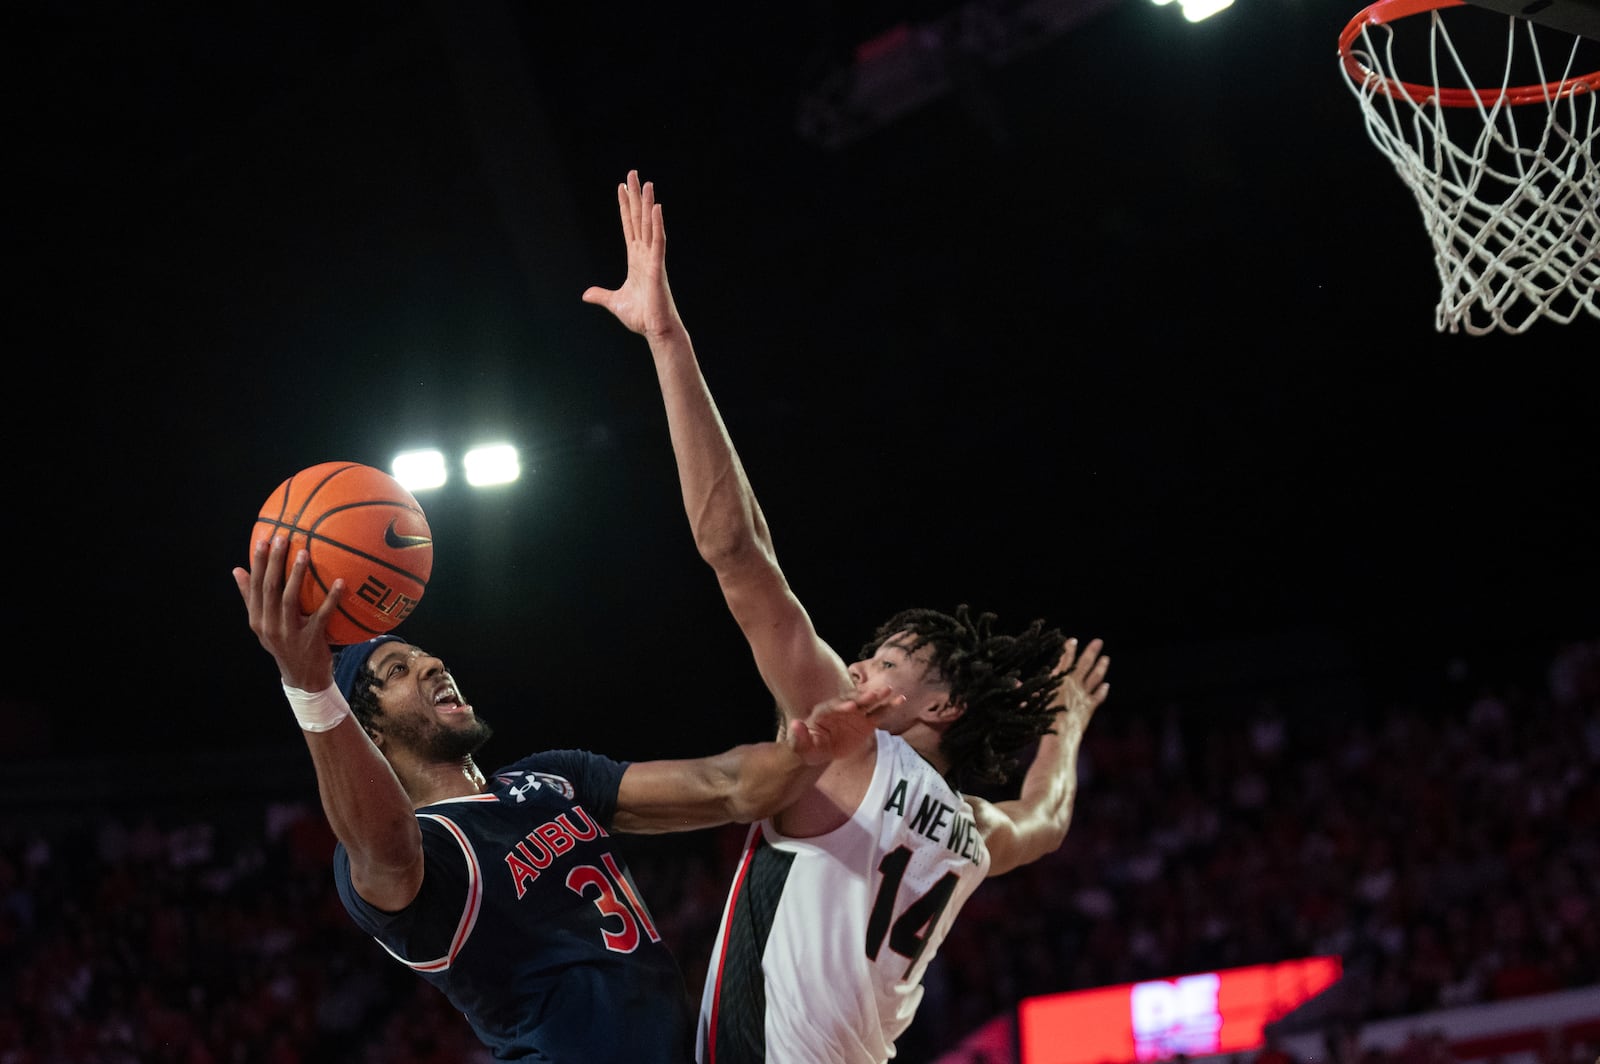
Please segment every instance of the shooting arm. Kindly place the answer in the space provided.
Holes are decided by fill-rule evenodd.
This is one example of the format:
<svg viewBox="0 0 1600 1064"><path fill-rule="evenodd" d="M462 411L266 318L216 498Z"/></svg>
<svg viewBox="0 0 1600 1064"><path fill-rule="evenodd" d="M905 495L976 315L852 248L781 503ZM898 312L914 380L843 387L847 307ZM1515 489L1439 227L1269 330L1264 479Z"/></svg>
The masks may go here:
<svg viewBox="0 0 1600 1064"><path fill-rule="evenodd" d="M380 909L394 913L409 904L421 889L424 865L421 835L412 804L391 767L353 716L348 716L329 731L304 733L314 766L323 808L331 828L349 853L353 885L360 896Z"/></svg>
<svg viewBox="0 0 1600 1064"><path fill-rule="evenodd" d="M234 579L246 606L252 631L273 657L311 753L325 816L350 855L353 885L361 896L380 909L395 912L411 902L421 887L423 864L421 837L411 803L388 762L350 712L345 699L335 686L326 627L344 592L343 582L337 580L317 612L308 616L300 611L299 594L310 559L302 549L286 568L287 536L253 544L250 567L233 569Z"/></svg>

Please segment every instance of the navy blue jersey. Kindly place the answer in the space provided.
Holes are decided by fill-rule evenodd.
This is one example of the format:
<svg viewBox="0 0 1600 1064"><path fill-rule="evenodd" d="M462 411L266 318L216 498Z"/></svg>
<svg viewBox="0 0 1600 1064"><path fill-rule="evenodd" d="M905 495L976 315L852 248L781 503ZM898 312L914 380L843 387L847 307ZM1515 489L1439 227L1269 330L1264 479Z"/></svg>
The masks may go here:
<svg viewBox="0 0 1600 1064"><path fill-rule="evenodd" d="M686 1064L693 1061L693 1022L685 983L608 832L625 764L583 751L550 751L530 756L490 775L486 792L418 808L426 862L422 890L409 906L396 914L379 910L354 894L348 855L341 844L335 851L335 878L340 897L356 923L393 955L444 992L498 1059L515 1060Z"/></svg>

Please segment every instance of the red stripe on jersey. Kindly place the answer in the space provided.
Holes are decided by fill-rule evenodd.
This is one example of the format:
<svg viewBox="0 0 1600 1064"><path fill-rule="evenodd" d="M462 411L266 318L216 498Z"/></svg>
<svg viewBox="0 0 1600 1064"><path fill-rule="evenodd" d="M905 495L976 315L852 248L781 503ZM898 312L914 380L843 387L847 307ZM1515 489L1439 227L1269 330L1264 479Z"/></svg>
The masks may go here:
<svg viewBox="0 0 1600 1064"><path fill-rule="evenodd" d="M448 970L475 925L482 901L482 876L476 854L462 830L448 818L434 814L418 814L442 825L454 836L464 855L468 872L468 891L463 913L446 955L434 961L417 963L405 962L420 973Z"/></svg>
<svg viewBox="0 0 1600 1064"><path fill-rule="evenodd" d="M707 1059L703 1064L716 1064L716 1039L722 992L722 981L731 934L734 913L742 896L743 883L761 839L759 827L752 831L732 888L732 900L727 909L721 930L722 940L722 949L716 961L715 987L708 1026L706 1047Z"/></svg>
<svg viewBox="0 0 1600 1064"><path fill-rule="evenodd" d="M604 853L601 858L644 928L651 942L660 942L661 938L645 906L632 887L628 878L619 867L611 853Z"/></svg>

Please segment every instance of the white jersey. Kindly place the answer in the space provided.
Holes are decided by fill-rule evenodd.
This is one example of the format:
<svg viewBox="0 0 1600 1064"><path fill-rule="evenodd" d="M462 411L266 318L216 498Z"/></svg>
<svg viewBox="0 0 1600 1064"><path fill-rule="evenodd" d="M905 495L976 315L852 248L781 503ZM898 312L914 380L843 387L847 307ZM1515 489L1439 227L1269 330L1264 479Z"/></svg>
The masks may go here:
<svg viewBox="0 0 1600 1064"><path fill-rule="evenodd" d="M801 839L780 835L769 820L753 824L727 901L708 970L698 1025L697 1058L701 1064L742 1064L761 1060L780 1064L873 1064L894 1056L894 1042L910 1024L923 994L921 978L963 904L986 876L991 859L975 826L970 803L903 739L879 731L875 772L863 800L847 822L825 835Z"/></svg>

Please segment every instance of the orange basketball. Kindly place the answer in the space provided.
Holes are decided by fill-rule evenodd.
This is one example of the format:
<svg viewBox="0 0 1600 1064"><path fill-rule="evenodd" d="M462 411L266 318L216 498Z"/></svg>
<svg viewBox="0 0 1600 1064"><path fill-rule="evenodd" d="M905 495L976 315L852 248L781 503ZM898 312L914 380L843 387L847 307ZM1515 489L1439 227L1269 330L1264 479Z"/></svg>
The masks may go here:
<svg viewBox="0 0 1600 1064"><path fill-rule="evenodd" d="M411 613L425 592L433 562L433 539L426 515L412 494L390 475L373 467L350 462L328 462L305 468L280 484L262 505L252 533L251 543L283 533L290 535L286 566L303 547L309 551L309 567L300 594L302 609L309 614L319 608L336 578L345 580L345 591L339 607L331 617L327 633L330 643L346 646L392 630Z"/></svg>

